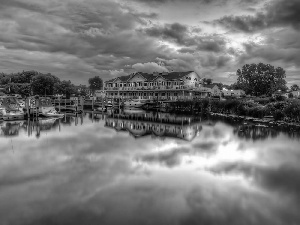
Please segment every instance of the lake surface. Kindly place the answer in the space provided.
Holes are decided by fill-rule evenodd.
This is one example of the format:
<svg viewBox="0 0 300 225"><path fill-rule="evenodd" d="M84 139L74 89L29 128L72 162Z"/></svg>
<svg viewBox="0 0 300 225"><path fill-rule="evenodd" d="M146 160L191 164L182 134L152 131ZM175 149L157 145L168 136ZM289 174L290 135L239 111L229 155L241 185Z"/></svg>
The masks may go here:
<svg viewBox="0 0 300 225"><path fill-rule="evenodd" d="M24 225L113 224L152 224L156 225L167 224L244 225L242 224L275 225L300 224L300 143L299 134L278 131L267 128L235 123L231 125L225 122L202 118L159 113L129 112L108 115L96 114L86 114L82 116L57 119L42 119L35 121L0 122L0 225Z"/></svg>

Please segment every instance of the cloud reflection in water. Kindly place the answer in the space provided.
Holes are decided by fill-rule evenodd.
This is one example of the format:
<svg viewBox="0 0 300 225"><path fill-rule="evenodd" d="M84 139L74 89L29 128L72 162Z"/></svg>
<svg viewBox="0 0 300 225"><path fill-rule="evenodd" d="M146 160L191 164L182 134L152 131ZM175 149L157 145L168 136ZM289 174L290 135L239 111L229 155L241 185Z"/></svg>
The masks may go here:
<svg viewBox="0 0 300 225"><path fill-rule="evenodd" d="M0 154L0 216L2 224L208 224L295 224L300 223L298 212L300 200L299 196L300 180L300 159L299 140L280 134L275 138L258 140L254 142L236 135L234 127L221 123L209 124L202 120L202 129L191 142L178 138L153 139L151 135L135 139L126 132L119 132L104 126L105 120L92 121L85 117L82 124L74 125L75 121L69 121L69 126L62 126L60 132L56 129L43 131L38 140L33 136L28 137L25 130L10 138L0 138L1 149ZM14 145L14 152L10 149Z"/></svg>

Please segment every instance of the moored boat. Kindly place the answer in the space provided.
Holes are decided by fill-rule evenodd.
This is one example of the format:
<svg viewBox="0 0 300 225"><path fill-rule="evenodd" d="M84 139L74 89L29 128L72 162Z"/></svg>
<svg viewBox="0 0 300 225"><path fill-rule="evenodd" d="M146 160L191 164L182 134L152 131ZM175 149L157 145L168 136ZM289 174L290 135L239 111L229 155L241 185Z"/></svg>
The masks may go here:
<svg viewBox="0 0 300 225"><path fill-rule="evenodd" d="M23 109L19 104L16 98L12 96L2 96L0 99L0 117L4 120L20 120L24 119L24 114Z"/></svg>
<svg viewBox="0 0 300 225"><path fill-rule="evenodd" d="M132 99L134 100L129 100L124 102L124 108L140 108L144 106L149 100L139 99Z"/></svg>

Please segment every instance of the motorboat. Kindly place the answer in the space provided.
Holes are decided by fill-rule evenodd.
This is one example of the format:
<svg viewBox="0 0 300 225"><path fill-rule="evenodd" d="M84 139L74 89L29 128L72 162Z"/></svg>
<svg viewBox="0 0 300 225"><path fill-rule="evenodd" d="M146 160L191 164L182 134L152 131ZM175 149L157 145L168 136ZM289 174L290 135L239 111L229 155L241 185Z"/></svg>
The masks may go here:
<svg viewBox="0 0 300 225"><path fill-rule="evenodd" d="M51 99L46 97L40 97L39 100L39 107L41 115L42 115L46 117L64 117L64 114L58 113L55 108L52 104Z"/></svg>
<svg viewBox="0 0 300 225"><path fill-rule="evenodd" d="M33 110L32 113L38 107L39 112L38 113L43 116L48 117L62 117L65 115L63 114L58 113L52 103L51 99L48 97L32 97L28 99L29 105L29 107Z"/></svg>
<svg viewBox="0 0 300 225"><path fill-rule="evenodd" d="M125 108L123 111L124 114L142 114L146 112L145 110L137 108Z"/></svg>
<svg viewBox="0 0 300 225"><path fill-rule="evenodd" d="M56 117L61 118L59 117L64 117L64 114L60 113L59 113L54 109L52 109L46 112L42 112L42 115L46 117Z"/></svg>
<svg viewBox="0 0 300 225"><path fill-rule="evenodd" d="M0 98L0 117L2 117L4 121L5 120L20 120L24 119L24 115L23 109L19 104L16 97L10 96L3 96L1 97Z"/></svg>
<svg viewBox="0 0 300 225"><path fill-rule="evenodd" d="M134 99L126 101L124 103L124 108L140 108L144 106L149 100L139 99Z"/></svg>

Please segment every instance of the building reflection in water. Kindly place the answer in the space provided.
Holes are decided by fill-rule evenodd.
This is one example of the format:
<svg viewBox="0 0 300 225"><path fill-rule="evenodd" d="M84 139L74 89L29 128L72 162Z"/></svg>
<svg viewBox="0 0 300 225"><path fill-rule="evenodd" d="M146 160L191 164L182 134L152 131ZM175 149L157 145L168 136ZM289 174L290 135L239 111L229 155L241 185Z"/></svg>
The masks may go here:
<svg viewBox="0 0 300 225"><path fill-rule="evenodd" d="M169 138L177 138L189 141L193 140L202 129L201 122L201 118L199 117L186 116L174 115L165 113L147 112L140 110L128 110L120 113L110 115L106 117L105 122L105 126L110 128L114 128L117 132L124 131L129 132L132 136L136 138L143 137L148 135L152 135L152 137Z"/></svg>

